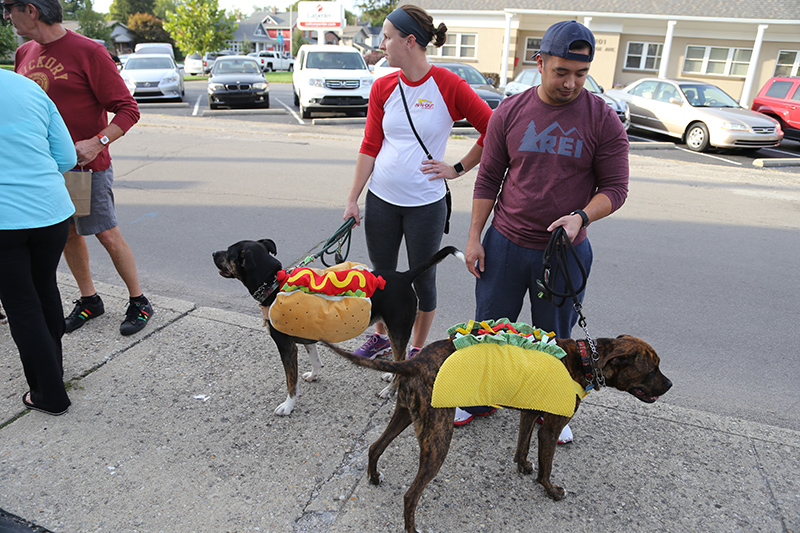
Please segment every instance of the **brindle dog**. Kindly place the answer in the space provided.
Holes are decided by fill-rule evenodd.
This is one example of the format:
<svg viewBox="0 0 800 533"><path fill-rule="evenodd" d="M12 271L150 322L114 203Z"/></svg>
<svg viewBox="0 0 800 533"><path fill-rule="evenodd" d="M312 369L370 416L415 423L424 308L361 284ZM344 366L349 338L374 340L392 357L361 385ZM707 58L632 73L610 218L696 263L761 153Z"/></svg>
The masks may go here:
<svg viewBox="0 0 800 533"><path fill-rule="evenodd" d="M382 476L377 469L378 459L393 440L413 422L420 448L418 474L404 498L405 531L415 532L415 510L422 491L437 474L447 455L454 429L454 408L432 408L431 401L434 382L440 366L456 350L450 339L433 342L412 359L401 362L366 360L329 344L333 350L357 365L381 371L395 373L399 378L398 397L394 414L385 431L369 448L368 477L372 484L380 484ZM605 385L631 394L643 402L653 403L673 385L659 370L659 356L646 342L628 335L621 335L615 339L603 338L597 340L598 365L605 377ZM537 418L542 414L544 421L538 432L538 469L537 480L555 501L565 497L565 490L551 482L552 464L559 434L570 418L532 410L521 410L520 425L515 461L521 474L531 474L533 469L528 457L532 433ZM574 381L585 388L588 382L577 342L571 339L558 339L557 343L567 354L562 360ZM580 402L576 395L576 411Z"/></svg>

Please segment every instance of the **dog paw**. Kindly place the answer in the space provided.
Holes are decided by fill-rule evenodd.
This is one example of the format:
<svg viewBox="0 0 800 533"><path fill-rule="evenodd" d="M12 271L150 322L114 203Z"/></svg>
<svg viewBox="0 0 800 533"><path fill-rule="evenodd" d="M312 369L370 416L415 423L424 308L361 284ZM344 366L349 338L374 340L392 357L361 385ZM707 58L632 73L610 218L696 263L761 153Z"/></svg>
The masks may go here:
<svg viewBox="0 0 800 533"><path fill-rule="evenodd" d="M383 482L384 478L383 474L378 472L377 476L371 476L370 479L370 483L374 485L379 485Z"/></svg>
<svg viewBox="0 0 800 533"><path fill-rule="evenodd" d="M529 461L526 461L518 463L517 468L518 466L518 472L527 475L529 475L533 473L532 463Z"/></svg>
<svg viewBox="0 0 800 533"><path fill-rule="evenodd" d="M303 374L302 377L306 382L312 382L317 381L318 375L318 374L312 371Z"/></svg>
<svg viewBox="0 0 800 533"><path fill-rule="evenodd" d="M549 483L547 485L543 484L547 493L554 501L558 501L562 500L565 496L566 492L563 488L553 484Z"/></svg>
<svg viewBox="0 0 800 533"><path fill-rule="evenodd" d="M290 415L293 409L295 403L295 399L289 396L286 401L281 404L275 409L274 414L280 416L286 416Z"/></svg>
<svg viewBox="0 0 800 533"><path fill-rule="evenodd" d="M388 373L384 373L381 377L382 381L389 382L393 381L394 375L393 373L386 372Z"/></svg>

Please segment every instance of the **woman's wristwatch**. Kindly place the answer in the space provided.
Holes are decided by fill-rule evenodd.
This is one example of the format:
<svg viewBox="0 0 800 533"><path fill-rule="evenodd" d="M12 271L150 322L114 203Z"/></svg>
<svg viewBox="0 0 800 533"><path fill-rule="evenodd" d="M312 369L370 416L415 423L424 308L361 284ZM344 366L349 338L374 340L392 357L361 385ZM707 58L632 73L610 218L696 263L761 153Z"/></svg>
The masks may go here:
<svg viewBox="0 0 800 533"><path fill-rule="evenodd" d="M466 171L461 161L460 161L453 165L453 166L458 176L459 176L465 173Z"/></svg>

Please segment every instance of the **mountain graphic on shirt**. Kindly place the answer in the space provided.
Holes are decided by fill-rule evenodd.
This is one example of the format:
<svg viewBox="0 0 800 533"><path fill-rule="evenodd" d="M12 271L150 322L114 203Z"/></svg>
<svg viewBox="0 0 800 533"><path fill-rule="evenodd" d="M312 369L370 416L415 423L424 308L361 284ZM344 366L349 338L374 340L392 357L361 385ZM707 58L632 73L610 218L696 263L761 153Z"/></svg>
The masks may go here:
<svg viewBox="0 0 800 533"><path fill-rule="evenodd" d="M580 158L584 142L583 137L577 129L573 128L565 132L557 121L548 126L540 133L538 132L534 121L531 121L520 144L519 151L526 151L553 154Z"/></svg>

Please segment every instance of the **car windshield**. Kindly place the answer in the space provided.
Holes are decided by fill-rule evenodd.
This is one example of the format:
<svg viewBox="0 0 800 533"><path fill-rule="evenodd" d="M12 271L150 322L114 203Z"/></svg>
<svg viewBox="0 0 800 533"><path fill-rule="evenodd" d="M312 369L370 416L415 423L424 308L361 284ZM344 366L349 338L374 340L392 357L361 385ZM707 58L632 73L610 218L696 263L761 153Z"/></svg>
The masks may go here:
<svg viewBox="0 0 800 533"><path fill-rule="evenodd" d="M598 94L602 93L602 92L599 86L596 82L591 76L587 76L585 81L584 86L587 90L593 93Z"/></svg>
<svg viewBox="0 0 800 533"><path fill-rule="evenodd" d="M157 69L173 69L173 62L166 56L164 57L158 57L142 58L130 57L125 64L125 70Z"/></svg>
<svg viewBox="0 0 800 533"><path fill-rule="evenodd" d="M212 75L242 73L247 74L258 74L261 72L260 68L256 62L251 60L216 59L212 71Z"/></svg>
<svg viewBox="0 0 800 533"><path fill-rule="evenodd" d="M712 85L696 84L680 84L680 88L690 105L694 107L732 107L736 108L740 107L737 102L718 87Z"/></svg>
<svg viewBox="0 0 800 533"><path fill-rule="evenodd" d="M441 66L463 78L469 85L487 85L487 81L477 69L466 65L441 65Z"/></svg>
<svg viewBox="0 0 800 533"><path fill-rule="evenodd" d="M366 64L360 54L356 53L338 52L309 52L306 66L307 68L322 69L359 70L367 70Z"/></svg>

